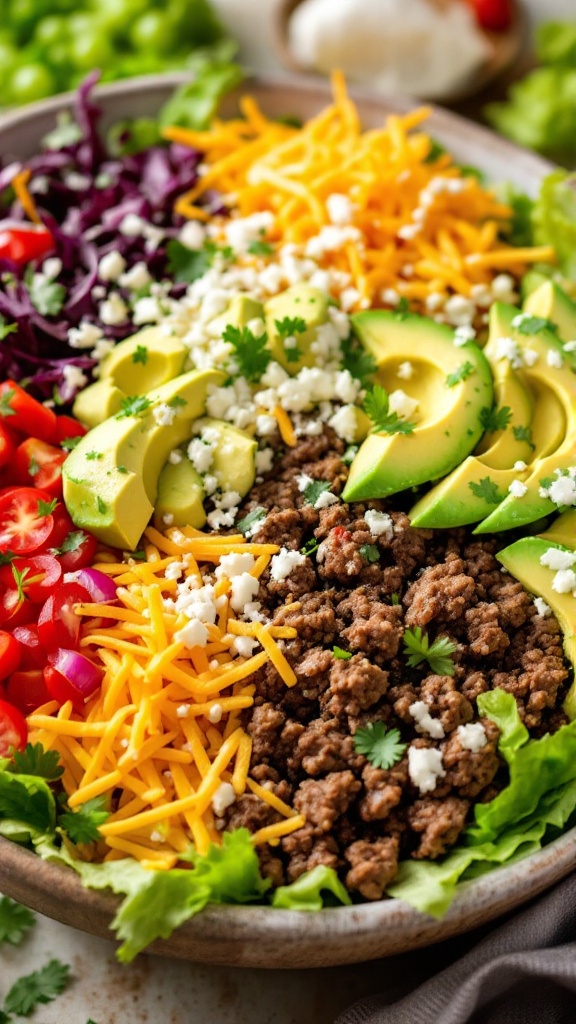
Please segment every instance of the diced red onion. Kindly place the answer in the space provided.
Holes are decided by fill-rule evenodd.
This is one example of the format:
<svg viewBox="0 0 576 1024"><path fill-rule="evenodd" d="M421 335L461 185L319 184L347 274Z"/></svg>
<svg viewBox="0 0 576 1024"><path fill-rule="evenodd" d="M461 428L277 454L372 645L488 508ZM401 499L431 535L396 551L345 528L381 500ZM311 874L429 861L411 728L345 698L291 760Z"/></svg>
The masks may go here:
<svg viewBox="0 0 576 1024"><path fill-rule="evenodd" d="M81 695L85 702L89 699L101 684L103 669L96 665L84 655L74 650L59 648L57 650L48 654L47 659L50 665L62 675Z"/></svg>
<svg viewBox="0 0 576 1024"><path fill-rule="evenodd" d="M73 581L78 583L88 591L94 603L100 603L107 604L117 601L117 588L115 583L110 577L98 570L91 568L84 568L65 575L65 582Z"/></svg>

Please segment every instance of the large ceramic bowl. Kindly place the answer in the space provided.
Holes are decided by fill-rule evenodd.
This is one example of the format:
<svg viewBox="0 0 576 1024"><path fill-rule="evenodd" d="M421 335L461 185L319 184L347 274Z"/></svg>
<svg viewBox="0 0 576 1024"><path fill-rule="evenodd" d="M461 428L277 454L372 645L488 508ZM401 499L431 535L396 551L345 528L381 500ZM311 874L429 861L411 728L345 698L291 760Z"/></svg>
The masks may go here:
<svg viewBox="0 0 576 1024"><path fill-rule="evenodd" d="M400 900L390 900L310 914L257 907L209 907L174 933L169 940L155 943L152 949L157 953L204 962L254 967L283 968L320 967L376 958L431 944L490 921L533 897L570 872L576 859L576 828L536 854L464 885L442 921L421 914ZM5 840L0 840L0 891L56 919L96 935L105 936L119 901L111 894L86 890L72 871L42 861L33 854ZM550 167L542 160L453 115L435 109L428 123L428 130L462 162L478 166L495 180L507 180L532 195ZM36 151L40 138L54 125L56 114L71 107L72 97L64 95L0 118L0 150L5 156L27 157ZM134 80L101 88L97 94L108 124L121 117L154 114L183 77L174 75ZM327 89L316 80L297 79L254 80L246 86L270 115L290 114L305 118L317 111L328 99ZM380 123L386 113L407 111L411 103L356 94L360 111L366 127ZM232 113L238 96L229 97L223 113Z"/></svg>

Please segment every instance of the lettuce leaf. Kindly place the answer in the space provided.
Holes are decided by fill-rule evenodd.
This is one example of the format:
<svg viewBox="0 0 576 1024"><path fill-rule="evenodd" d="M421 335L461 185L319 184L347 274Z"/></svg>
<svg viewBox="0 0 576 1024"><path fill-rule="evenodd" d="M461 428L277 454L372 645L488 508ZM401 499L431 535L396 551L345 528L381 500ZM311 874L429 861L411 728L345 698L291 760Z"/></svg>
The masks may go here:
<svg viewBox="0 0 576 1024"><path fill-rule="evenodd" d="M56 805L54 795L45 780L37 776L10 773L3 761L0 767L0 820L7 819L15 823L29 827L22 830L26 834L30 829L35 833L53 832L56 824Z"/></svg>
<svg viewBox="0 0 576 1024"><path fill-rule="evenodd" d="M554 734L531 740L519 717L514 696L497 689L480 696L478 702L479 712L497 723L501 731L499 749L509 766L510 782L491 803L475 805L475 821L463 834L462 843L440 861L402 861L397 879L387 890L388 895L405 900L421 911L440 918L449 907L459 882L479 875L499 865L509 864L539 850L543 844L559 834L576 810L576 721L562 727Z"/></svg>
<svg viewBox="0 0 576 1024"><path fill-rule="evenodd" d="M323 865L318 866L304 873L295 881L289 885L277 887L272 898L272 907L277 908L307 911L320 911L326 903L322 893L326 892L331 893L337 902L346 905L351 905L350 897L344 886L340 881L334 869Z"/></svg>
<svg viewBox="0 0 576 1024"><path fill-rule="evenodd" d="M569 279L576 279L576 174L559 170L550 174L543 180L539 197L534 206L533 213L533 220L535 232L535 240L537 244L551 244L555 246L561 271ZM574 104L572 113L573 123L576 116L576 81L575 81Z"/></svg>

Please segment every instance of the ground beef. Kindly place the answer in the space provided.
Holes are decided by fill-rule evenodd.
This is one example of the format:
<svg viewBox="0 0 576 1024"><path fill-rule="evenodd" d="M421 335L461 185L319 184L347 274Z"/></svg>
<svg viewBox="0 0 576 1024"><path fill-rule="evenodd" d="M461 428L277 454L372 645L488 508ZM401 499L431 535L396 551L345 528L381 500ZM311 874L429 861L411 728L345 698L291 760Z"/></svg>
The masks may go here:
<svg viewBox="0 0 576 1024"><path fill-rule="evenodd" d="M287 687L269 661L251 679L255 686L254 706L243 713L243 722L253 742L250 775L306 817L305 826L282 838L278 846L259 849L262 872L276 884L295 879L318 864L334 868L349 889L367 899L380 899L396 873L399 859L440 857L455 843L470 820L474 803L492 800L507 781L506 767L497 752L498 728L482 718L487 743L478 750L469 750L458 727L481 721L475 704L480 694L499 686L514 695L522 720L534 737L558 728L567 721L561 709L569 678L557 619L537 616L532 597L502 569L494 555L511 537L474 537L468 529L433 531L412 528L399 499L312 508L295 480L299 473L330 482L332 493L341 494L348 470L342 459L345 446L328 427L320 434L305 438L278 458L273 469L251 492L242 513L263 505L267 513L254 539L296 550L317 548L279 584L265 571L257 598L272 625L295 627L297 638L278 641L296 676L296 686ZM420 627L432 641L445 636L455 648L447 665L454 674L442 674L443 665L409 665L403 643L405 631ZM359 729L380 724L399 733L397 759L389 768L380 767L357 749L355 737ZM243 825L254 831L281 818L277 812L247 791L226 811L223 824L229 829ZM409 746L439 749L444 773L431 793L422 793L409 777ZM388 514L391 518L379 536L371 534L369 510Z"/></svg>

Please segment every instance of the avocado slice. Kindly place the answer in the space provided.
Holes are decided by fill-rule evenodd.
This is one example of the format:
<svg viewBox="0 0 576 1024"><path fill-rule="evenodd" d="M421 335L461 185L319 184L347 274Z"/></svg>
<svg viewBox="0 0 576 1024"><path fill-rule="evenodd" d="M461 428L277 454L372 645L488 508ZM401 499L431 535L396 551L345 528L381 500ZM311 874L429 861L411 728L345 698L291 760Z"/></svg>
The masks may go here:
<svg viewBox="0 0 576 1024"><path fill-rule="evenodd" d="M105 419L116 414L120 409L123 401L126 397L125 393L117 387L111 379L104 379L95 382L78 393L73 405L73 415L82 423L90 428L94 427Z"/></svg>
<svg viewBox="0 0 576 1024"><path fill-rule="evenodd" d="M454 527L480 521L503 500L511 483L517 479L523 480L528 470L518 471L513 468L517 461L528 463L533 455L530 442L514 434L514 428L530 424L532 417L532 399L517 374L507 362L504 370L501 365L491 366L495 377L495 409L507 408L510 412L509 421L503 429L485 433L473 456L469 456L444 479L437 484L414 505L409 514L412 525L435 528Z"/></svg>
<svg viewBox="0 0 576 1024"><path fill-rule="evenodd" d="M329 295L319 289L306 284L299 284L289 288L268 300L264 307L269 346L273 357L288 373L295 375L305 366L310 367L315 365L316 359L312 347L317 338L317 328L328 322ZM286 318L298 318L304 321L305 329L292 335L296 341L296 348L290 349L285 346L285 338L278 330L277 324ZM287 357L292 351L292 357Z"/></svg>
<svg viewBox="0 0 576 1024"><path fill-rule="evenodd" d="M558 593L552 589L554 571L540 563L541 556L552 547L570 553L573 549L550 541L542 537L524 537L495 555L503 566L530 592L544 599L556 616L563 632L563 643L565 655L574 668L576 664L576 600L572 593ZM573 681L563 705L567 715L573 720L576 716L576 683Z"/></svg>
<svg viewBox="0 0 576 1024"><path fill-rule="evenodd" d="M159 326L150 326L117 343L100 365L99 372L100 380L109 379L127 395L145 394L182 373L188 353L186 346L177 337L166 335Z"/></svg>
<svg viewBox="0 0 576 1024"><path fill-rule="evenodd" d="M576 341L576 304L557 283L551 280L546 280L527 296L523 304L524 311L533 315L548 319L556 326L558 334L563 342Z"/></svg>
<svg viewBox="0 0 576 1024"><path fill-rule="evenodd" d="M552 501L539 492L557 472L566 471L576 464L576 376L566 363L561 341L555 332L544 328L531 335L524 334L511 324L519 312L516 308L497 302L490 310L490 331L487 349L493 345L497 353L498 339L505 338L515 341L521 355L528 352L535 361L518 369L519 375L528 387L535 385L539 392L538 401L539 428L546 447L547 412L550 411L550 422L556 431L558 407L561 409L565 425L561 443L549 454L540 453L530 466L530 474L522 481L528 490L521 498L509 494L493 512L477 526L474 532L480 534L515 528L535 521L553 512L556 507ZM553 365L561 359L564 365Z"/></svg>
<svg viewBox="0 0 576 1024"><path fill-rule="evenodd" d="M209 428L218 435L213 452L213 459L209 473L216 476L219 486L224 490L236 491L242 497L248 493L255 480L255 455L258 444L250 434L221 420L205 417L194 424L195 435Z"/></svg>
<svg viewBox="0 0 576 1024"><path fill-rule="evenodd" d="M63 466L63 491L65 504L75 524L88 530L104 543L123 549L135 548L153 512L160 472L171 450L190 437L193 423L204 411L208 385L222 383L225 374L215 370L187 372L162 385L146 396L138 398L133 413L117 415L109 418L84 435ZM171 423L162 422L165 406L173 408L175 414Z"/></svg>
<svg viewBox="0 0 576 1024"><path fill-rule="evenodd" d="M556 517L550 525L544 532L539 534L539 536L569 548L576 548L576 508L570 508Z"/></svg>
<svg viewBox="0 0 576 1024"><path fill-rule="evenodd" d="M398 368L408 360L413 366L413 375L407 385L409 396L418 400L417 420L410 434L377 432L370 434L361 446L351 465L349 478L343 495L345 501L382 497L440 478L456 467L477 444L483 432L480 416L481 410L492 406L493 390L489 365L481 350L472 342L459 347L454 345L454 331L428 318L379 310L357 313L352 318L353 327L363 345L373 356L378 366L377 381L390 393L398 388Z"/></svg>
<svg viewBox="0 0 576 1024"><path fill-rule="evenodd" d="M165 530L167 525L164 516L170 517L170 526L191 526L199 530L206 524L206 515L203 504L205 492L201 477L183 453L183 459L178 463L166 462L158 478L158 493L154 510L154 525L160 530Z"/></svg>
<svg viewBox="0 0 576 1024"><path fill-rule="evenodd" d="M233 298L226 310L209 322L210 333L215 337L222 335L227 326L244 327L252 320L257 319L264 320L264 307L260 302L248 296L239 294Z"/></svg>

